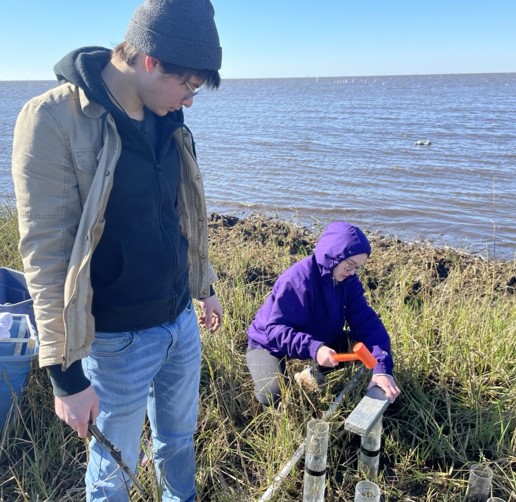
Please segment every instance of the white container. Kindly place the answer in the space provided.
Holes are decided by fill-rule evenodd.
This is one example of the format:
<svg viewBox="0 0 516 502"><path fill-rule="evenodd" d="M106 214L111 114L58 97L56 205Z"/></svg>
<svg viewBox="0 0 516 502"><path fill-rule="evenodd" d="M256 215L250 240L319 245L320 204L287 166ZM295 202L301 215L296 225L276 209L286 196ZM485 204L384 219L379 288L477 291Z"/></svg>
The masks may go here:
<svg viewBox="0 0 516 502"><path fill-rule="evenodd" d="M485 464L473 464L470 468L468 487L466 495L466 502L487 502L491 492L492 476L493 475L492 471L488 465L484 463Z"/></svg>
<svg viewBox="0 0 516 502"><path fill-rule="evenodd" d="M329 427L328 422L318 419L311 419L307 426L307 431L305 451L305 467L303 493L303 502L324 502L324 497L326 474Z"/></svg>
<svg viewBox="0 0 516 502"><path fill-rule="evenodd" d="M373 482L367 480L363 480L356 485L354 502L380 502L380 487Z"/></svg>

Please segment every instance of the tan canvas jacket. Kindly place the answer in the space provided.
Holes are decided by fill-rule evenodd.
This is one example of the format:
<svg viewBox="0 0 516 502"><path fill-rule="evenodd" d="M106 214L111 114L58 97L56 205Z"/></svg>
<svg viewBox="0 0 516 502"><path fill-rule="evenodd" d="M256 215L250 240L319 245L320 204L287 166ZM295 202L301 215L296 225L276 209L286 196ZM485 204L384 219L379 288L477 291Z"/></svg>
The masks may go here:
<svg viewBox="0 0 516 502"><path fill-rule="evenodd" d="M102 106L89 100L81 89L71 84L63 84L30 101L23 107L15 126L12 164L20 233L20 249L29 290L33 300L40 345L39 356L40 367L62 363L64 370L75 361L87 356L94 337L94 319L91 312L93 294L90 279L90 260L104 228L104 213L113 181L114 172L121 152L121 141L113 119ZM194 154L191 134L184 126L174 132L181 160L180 182L178 192L178 207L181 229L189 243L189 270L191 295L195 298L207 297L216 276L208 260L208 242L205 199L201 175Z"/></svg>

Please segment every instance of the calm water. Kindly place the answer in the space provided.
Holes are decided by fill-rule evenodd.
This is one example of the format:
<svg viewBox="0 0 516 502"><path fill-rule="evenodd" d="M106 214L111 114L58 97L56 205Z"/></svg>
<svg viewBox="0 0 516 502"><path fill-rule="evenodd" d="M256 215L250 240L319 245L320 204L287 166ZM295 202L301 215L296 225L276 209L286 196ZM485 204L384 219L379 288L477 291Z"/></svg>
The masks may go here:
<svg viewBox="0 0 516 502"><path fill-rule="evenodd" d="M336 219L346 219L368 230L397 236L404 240L429 240L436 244L464 248L491 258L514 259L516 250L516 74L463 75L227 80L217 92L207 92L196 99L193 107L186 111L186 120L196 139L199 161L204 174L209 211L240 216L255 212L270 214L310 227L322 225ZM28 98L49 88L54 82L0 82L0 200L13 196L10 168L12 130L18 110ZM430 139L430 146L414 146L415 141Z"/></svg>

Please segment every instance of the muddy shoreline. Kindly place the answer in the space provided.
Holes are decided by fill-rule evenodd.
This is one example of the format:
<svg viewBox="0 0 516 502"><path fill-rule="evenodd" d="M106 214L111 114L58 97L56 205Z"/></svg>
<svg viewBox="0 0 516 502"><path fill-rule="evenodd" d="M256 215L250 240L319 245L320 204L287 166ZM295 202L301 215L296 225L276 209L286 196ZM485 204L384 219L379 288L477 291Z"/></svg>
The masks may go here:
<svg viewBox="0 0 516 502"><path fill-rule="evenodd" d="M501 294L516 295L516 261L496 260L486 260L480 256L449 247L435 247L426 242L404 242L398 239L384 236L377 232L369 232L365 231L372 245L372 253L366 265L364 276L369 289L374 290L392 279L394 270L402 266L412 266L416 274L412 287L414 295L423 288L439 287L453 271L462 273L462 294L477 294L483 287ZM232 247L239 245L264 245L267 241L271 241L282 247L288 247L294 263L299 258L299 254L310 254L317 240L318 233L297 225L261 215L254 215L243 218L212 213L208 222L211 248L230 257Z"/></svg>

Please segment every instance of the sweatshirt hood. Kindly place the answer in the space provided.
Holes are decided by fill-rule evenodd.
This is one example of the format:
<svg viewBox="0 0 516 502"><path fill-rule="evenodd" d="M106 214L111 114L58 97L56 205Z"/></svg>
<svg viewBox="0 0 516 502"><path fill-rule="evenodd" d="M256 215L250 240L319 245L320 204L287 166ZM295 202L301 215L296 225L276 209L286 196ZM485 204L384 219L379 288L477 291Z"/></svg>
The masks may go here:
<svg viewBox="0 0 516 502"><path fill-rule="evenodd" d="M346 222L332 222L327 226L321 235L315 247L314 254L322 276L332 273L333 269L342 261L352 256L364 253L370 256L371 250L370 244L364 233L358 227Z"/></svg>
<svg viewBox="0 0 516 502"><path fill-rule="evenodd" d="M82 88L88 98L108 107L112 109L112 104L108 96L101 79L101 71L106 66L110 59L111 55L111 50L103 47L95 46L78 48L69 53L54 65L54 72L60 84L68 82Z"/></svg>

